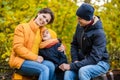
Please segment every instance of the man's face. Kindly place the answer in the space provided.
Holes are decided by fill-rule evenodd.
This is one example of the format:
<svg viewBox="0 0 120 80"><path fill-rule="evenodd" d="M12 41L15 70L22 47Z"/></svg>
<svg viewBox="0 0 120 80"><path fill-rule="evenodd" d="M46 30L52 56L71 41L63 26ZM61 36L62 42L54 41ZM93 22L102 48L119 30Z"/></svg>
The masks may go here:
<svg viewBox="0 0 120 80"><path fill-rule="evenodd" d="M81 27L82 25L83 27L90 23L90 21L88 21L79 17L78 16L78 21Z"/></svg>
<svg viewBox="0 0 120 80"><path fill-rule="evenodd" d="M43 41L51 39L51 36L48 30L45 30L43 33Z"/></svg>
<svg viewBox="0 0 120 80"><path fill-rule="evenodd" d="M39 13L37 17L36 17L34 21L35 21L35 23L39 26L44 26L50 22L51 18L50 14L46 13L47 14L43 13Z"/></svg>

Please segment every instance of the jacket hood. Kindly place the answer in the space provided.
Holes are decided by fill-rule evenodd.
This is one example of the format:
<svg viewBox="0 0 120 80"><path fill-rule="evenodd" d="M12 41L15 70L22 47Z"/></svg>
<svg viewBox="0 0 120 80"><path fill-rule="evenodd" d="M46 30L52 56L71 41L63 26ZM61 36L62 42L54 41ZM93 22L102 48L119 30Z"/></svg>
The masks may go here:
<svg viewBox="0 0 120 80"><path fill-rule="evenodd" d="M89 27L85 30L87 31L95 29L103 29L101 19L100 21L100 17L96 16L94 16L93 19L94 19L94 23L92 25L88 26Z"/></svg>
<svg viewBox="0 0 120 80"><path fill-rule="evenodd" d="M94 18L94 23L92 25L96 27L94 28L102 28L102 23L99 16L94 16L93 20Z"/></svg>

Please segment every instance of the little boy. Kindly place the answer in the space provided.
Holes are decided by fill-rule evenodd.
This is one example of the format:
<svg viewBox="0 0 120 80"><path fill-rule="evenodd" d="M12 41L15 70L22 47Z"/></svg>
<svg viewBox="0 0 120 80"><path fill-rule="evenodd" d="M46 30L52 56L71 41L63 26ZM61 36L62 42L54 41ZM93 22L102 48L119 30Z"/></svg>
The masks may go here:
<svg viewBox="0 0 120 80"><path fill-rule="evenodd" d="M67 63L67 59L65 54L63 50L63 52L58 51L58 47L61 45L61 41L57 39L53 39L50 34L48 29L44 28L46 29L43 29L41 34L42 36L42 41L40 45L39 54L40 55L46 60L52 61L55 65L55 69L57 69L55 71L57 80L59 80L57 79L63 80L64 74L64 73L60 68L59 70L59 66L63 63Z"/></svg>

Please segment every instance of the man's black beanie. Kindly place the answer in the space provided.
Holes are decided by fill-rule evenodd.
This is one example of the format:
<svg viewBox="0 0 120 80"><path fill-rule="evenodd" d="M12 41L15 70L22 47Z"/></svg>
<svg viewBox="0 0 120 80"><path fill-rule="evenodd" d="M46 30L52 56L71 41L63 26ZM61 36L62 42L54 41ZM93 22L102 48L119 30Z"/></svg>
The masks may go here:
<svg viewBox="0 0 120 80"><path fill-rule="evenodd" d="M83 3L78 9L76 13L76 15L83 19L87 20L88 21L92 19L93 19L94 12L94 8L89 4L87 3Z"/></svg>

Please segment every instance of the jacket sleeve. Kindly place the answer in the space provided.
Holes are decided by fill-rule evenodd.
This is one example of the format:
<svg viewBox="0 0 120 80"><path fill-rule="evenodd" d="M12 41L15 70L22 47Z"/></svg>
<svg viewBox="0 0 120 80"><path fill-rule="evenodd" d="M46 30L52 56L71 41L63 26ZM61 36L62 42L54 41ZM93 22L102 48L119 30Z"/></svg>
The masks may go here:
<svg viewBox="0 0 120 80"><path fill-rule="evenodd" d="M77 26L76 31L73 37L73 39L71 43L71 54L72 62L77 61L78 61L78 48L77 37L76 39L77 35L77 31L78 25Z"/></svg>
<svg viewBox="0 0 120 80"><path fill-rule="evenodd" d="M64 52L59 52L60 60L60 64L65 63L67 63L67 58Z"/></svg>
<svg viewBox="0 0 120 80"><path fill-rule="evenodd" d="M44 49L39 49L39 51L38 55L39 55L46 59L47 55L49 57L47 54L47 51Z"/></svg>
<svg viewBox="0 0 120 80"><path fill-rule="evenodd" d="M24 37L24 30L23 25L18 25L15 30L14 34L13 47L14 52L19 56L25 59L32 60L36 60L38 56L39 55L37 55L33 53L23 45L25 44L24 40L25 42Z"/></svg>
<svg viewBox="0 0 120 80"><path fill-rule="evenodd" d="M58 61L58 66L62 64L63 63L67 63L67 58L64 52L65 51L61 52L59 51L58 48L61 44L62 43L57 43L55 49L56 51L57 49L57 53L55 54L58 54L59 62Z"/></svg>
<svg viewBox="0 0 120 80"><path fill-rule="evenodd" d="M85 56L87 57L81 61L80 61L76 63L72 63L70 64L71 70L77 70L82 67L88 65L93 64L97 64L102 58L102 57L104 54L106 47L106 40L105 35L103 31L104 30L100 30L96 32L93 38L93 42L92 49L89 55Z"/></svg>

